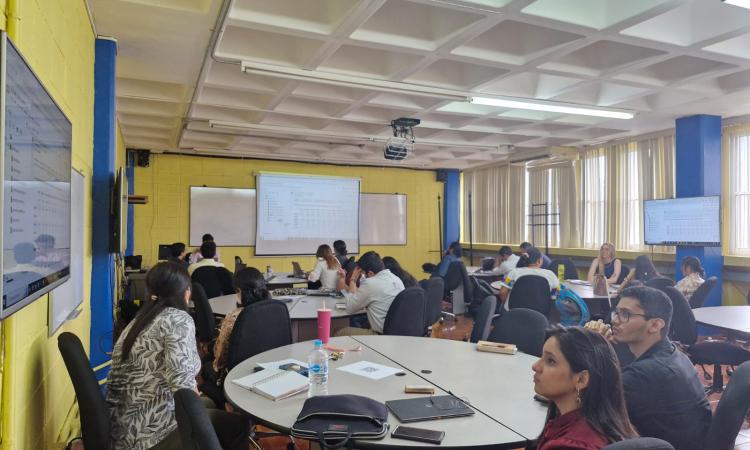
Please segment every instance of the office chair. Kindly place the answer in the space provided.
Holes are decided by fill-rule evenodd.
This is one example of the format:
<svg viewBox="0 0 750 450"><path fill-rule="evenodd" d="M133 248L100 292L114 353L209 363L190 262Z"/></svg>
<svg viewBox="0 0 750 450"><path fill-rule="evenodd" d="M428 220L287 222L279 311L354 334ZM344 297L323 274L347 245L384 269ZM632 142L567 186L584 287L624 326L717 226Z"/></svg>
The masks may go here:
<svg viewBox="0 0 750 450"><path fill-rule="evenodd" d="M486 296L491 295L495 296L495 292L490 285L486 281L474 276L469 276L469 280L471 284L472 295L472 299L465 299L465 304L469 315L476 318L477 312Z"/></svg>
<svg viewBox="0 0 750 450"><path fill-rule="evenodd" d="M74 388L79 406L82 435L82 438L85 448L106 450L111 448L111 432L108 409L97 381L81 342L75 334L68 332L62 332L58 338L58 346Z"/></svg>
<svg viewBox="0 0 750 450"><path fill-rule="evenodd" d="M218 437L208 415L204 405L196 393L192 390L183 388L178 390L174 393L175 409L175 414L183 450L222 450Z"/></svg>
<svg viewBox="0 0 750 450"><path fill-rule="evenodd" d="M464 301L471 300L473 293L471 282L463 262L459 261L455 261L450 264L448 269L444 278L444 299L453 304L452 313L459 314L465 311Z"/></svg>
<svg viewBox="0 0 750 450"><path fill-rule="evenodd" d="M673 446L667 442L660 439L647 437L639 437L611 444L601 449L604 450L675 450Z"/></svg>
<svg viewBox="0 0 750 450"><path fill-rule="evenodd" d="M714 414L706 439L706 449L719 450L731 450L735 448L735 440L745 420L750 404L750 361L739 366L732 377L725 391L722 395Z"/></svg>
<svg viewBox="0 0 750 450"><path fill-rule="evenodd" d="M192 281L200 283L204 289L208 298L212 298L235 293L232 283L232 275L227 268L211 266L199 267L194 271L191 277Z"/></svg>
<svg viewBox="0 0 750 450"><path fill-rule="evenodd" d="M227 367L230 370L239 363L257 354L292 343L291 323L287 306L282 302L271 300L264 300L245 307L237 318L231 334L229 343Z"/></svg>
<svg viewBox="0 0 750 450"><path fill-rule="evenodd" d="M626 265L621 263L621 267L620 276L619 276L616 284L622 284L625 279L628 275L631 269Z"/></svg>
<svg viewBox="0 0 750 450"><path fill-rule="evenodd" d="M517 279L514 283L508 298L508 309L521 308L533 309L548 318L552 303L550 288L548 281L543 277L535 275L527 275Z"/></svg>
<svg viewBox="0 0 750 450"><path fill-rule="evenodd" d="M196 332L199 346L203 346L208 355L213 355L213 344L218 334L216 320L204 289L200 283L194 282L192 284L191 296L195 310L195 320Z"/></svg>
<svg viewBox="0 0 750 450"><path fill-rule="evenodd" d="M693 309L702 307L706 300L717 283L717 277L713 276L705 280L705 281L692 295L689 300L690 305Z"/></svg>
<svg viewBox="0 0 750 450"><path fill-rule="evenodd" d="M667 277L662 276L658 276L648 280L645 284L647 287L651 287L657 289L661 289L665 287L671 287L675 285L674 281Z"/></svg>
<svg viewBox="0 0 750 450"><path fill-rule="evenodd" d="M669 334L670 339L688 347L694 345L697 339L697 333L696 320L688 302L682 294L675 288L671 286L667 286L660 289L670 298L673 306L673 314Z"/></svg>
<svg viewBox="0 0 750 450"><path fill-rule="evenodd" d="M736 344L725 341L702 341L686 349L693 364L701 364L704 374L704 378L713 380L711 388L707 388L707 393L722 392L724 388L723 375L721 365L729 365L733 368L750 360L750 352ZM703 365L713 365L713 374L709 376Z"/></svg>
<svg viewBox="0 0 750 450"><path fill-rule="evenodd" d="M481 340L486 340L490 333L493 320L495 317L495 312L497 305L497 297L494 295L487 295L482 301L476 311L475 319L470 338L470 342L475 343Z"/></svg>
<svg viewBox="0 0 750 450"><path fill-rule="evenodd" d="M535 356L541 356L544 343L546 336L546 330L549 324L547 318L542 314L534 310L522 308L516 308L505 312L498 317L494 323L494 327L487 339L492 342L514 344L517 346L519 351Z"/></svg>
<svg viewBox="0 0 750 450"><path fill-rule="evenodd" d="M432 325L442 318L442 305L444 289L444 282L442 278L437 277L419 281L420 285L425 292L425 309L424 336L430 336Z"/></svg>
<svg viewBox="0 0 750 450"><path fill-rule="evenodd" d="M573 261L570 257L564 257L560 258L556 258L552 260L549 269L557 276L560 265L564 266L564 279L568 280L571 279L579 279L578 272Z"/></svg>
<svg viewBox="0 0 750 450"><path fill-rule="evenodd" d="M383 335L413 336L420 337L424 335L425 291L420 287L411 287L403 290L396 296L390 306L385 319L383 331Z"/></svg>

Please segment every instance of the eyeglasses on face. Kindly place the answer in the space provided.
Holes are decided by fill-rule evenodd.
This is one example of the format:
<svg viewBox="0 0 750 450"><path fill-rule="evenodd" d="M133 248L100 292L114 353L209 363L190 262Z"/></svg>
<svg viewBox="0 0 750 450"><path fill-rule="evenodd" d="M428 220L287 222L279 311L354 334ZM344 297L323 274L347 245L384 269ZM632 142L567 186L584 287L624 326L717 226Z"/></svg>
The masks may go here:
<svg viewBox="0 0 750 450"><path fill-rule="evenodd" d="M611 318L613 321L617 319L621 322L628 323L631 317L635 316L639 316L644 318L644 320L648 320L652 317L647 316L649 315L635 313L622 309L616 309L611 311Z"/></svg>

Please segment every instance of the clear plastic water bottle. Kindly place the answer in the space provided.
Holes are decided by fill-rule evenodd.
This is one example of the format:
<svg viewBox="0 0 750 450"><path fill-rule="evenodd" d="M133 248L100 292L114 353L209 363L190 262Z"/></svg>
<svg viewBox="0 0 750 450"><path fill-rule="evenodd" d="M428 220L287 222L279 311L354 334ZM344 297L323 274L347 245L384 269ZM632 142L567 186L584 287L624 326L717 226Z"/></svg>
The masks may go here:
<svg viewBox="0 0 750 450"><path fill-rule="evenodd" d="M328 353L324 350L322 341L318 339L314 341L314 348L308 356L308 376L309 384L308 397L324 395L328 394L327 386L328 372Z"/></svg>

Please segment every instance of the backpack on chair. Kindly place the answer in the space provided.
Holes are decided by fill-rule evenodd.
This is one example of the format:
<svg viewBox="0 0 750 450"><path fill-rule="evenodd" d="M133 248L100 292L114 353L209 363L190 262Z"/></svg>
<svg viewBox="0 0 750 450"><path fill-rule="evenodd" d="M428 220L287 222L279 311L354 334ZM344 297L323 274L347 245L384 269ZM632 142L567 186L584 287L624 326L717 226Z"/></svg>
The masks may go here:
<svg viewBox="0 0 750 450"><path fill-rule="evenodd" d="M583 299L577 294L563 285L562 284L555 301L555 306L560 314L560 324L567 326L584 326L590 319L590 313L587 305Z"/></svg>

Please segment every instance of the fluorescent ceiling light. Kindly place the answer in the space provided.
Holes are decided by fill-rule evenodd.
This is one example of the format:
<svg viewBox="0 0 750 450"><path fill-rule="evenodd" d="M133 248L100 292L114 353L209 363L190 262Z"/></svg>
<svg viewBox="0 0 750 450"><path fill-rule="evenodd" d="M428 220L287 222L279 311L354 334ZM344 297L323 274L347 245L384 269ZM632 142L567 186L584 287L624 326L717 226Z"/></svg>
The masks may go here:
<svg viewBox="0 0 750 450"><path fill-rule="evenodd" d="M725 3L736 6L744 8L750 9L750 0L721 0Z"/></svg>
<svg viewBox="0 0 750 450"><path fill-rule="evenodd" d="M481 105L493 106L512 109L519 109L541 111L562 113L567 114L591 116L608 118L623 119L633 119L634 113L623 111L586 108L575 106L569 106L564 104L546 103L509 99L485 97L472 97L469 102Z"/></svg>

